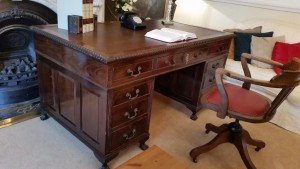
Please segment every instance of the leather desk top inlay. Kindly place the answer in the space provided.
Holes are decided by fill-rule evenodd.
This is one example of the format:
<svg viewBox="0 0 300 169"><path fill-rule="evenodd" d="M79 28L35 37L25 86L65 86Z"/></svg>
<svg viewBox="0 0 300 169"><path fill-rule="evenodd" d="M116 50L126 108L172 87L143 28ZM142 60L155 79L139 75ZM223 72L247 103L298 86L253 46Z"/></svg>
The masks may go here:
<svg viewBox="0 0 300 169"><path fill-rule="evenodd" d="M56 25L38 26L30 27L35 33L43 35L53 40L80 51L105 63L116 61L122 59L157 54L183 47L197 45L208 42L211 40L226 38L234 36L232 34L209 29L196 27L178 23L170 26L165 26L160 23L160 21L146 21L147 28L145 30L137 31L133 31L120 26L119 22L101 23L97 25L96 31L78 35L74 34L69 34L67 30L58 29ZM180 30L191 32L196 34L198 38L193 40L185 41L174 43L167 43L144 37L147 32L156 28L162 28L167 27Z"/></svg>

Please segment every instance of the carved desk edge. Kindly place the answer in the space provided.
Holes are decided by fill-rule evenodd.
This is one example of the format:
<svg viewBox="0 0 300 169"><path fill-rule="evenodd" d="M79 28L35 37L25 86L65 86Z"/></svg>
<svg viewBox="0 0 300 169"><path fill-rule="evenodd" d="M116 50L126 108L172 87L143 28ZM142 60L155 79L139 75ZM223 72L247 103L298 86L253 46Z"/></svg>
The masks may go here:
<svg viewBox="0 0 300 169"><path fill-rule="evenodd" d="M187 43L174 43L170 46L156 47L155 49L144 51L140 51L137 53L120 56L112 57L114 58L109 58L105 56L93 51L86 48L81 45L70 43L69 41L52 34L48 32L44 31L38 27L34 26L29 27L33 32L46 37L58 43L60 43L66 46L83 53L105 64L116 61L124 59L129 59L131 58L145 56L154 55L166 52L173 50L187 47L191 48L196 46L203 45L216 40L222 40L234 37L234 35L230 33L226 33L226 35L219 36L215 37L212 37L204 40L200 40L194 39L196 40L189 40L185 42Z"/></svg>

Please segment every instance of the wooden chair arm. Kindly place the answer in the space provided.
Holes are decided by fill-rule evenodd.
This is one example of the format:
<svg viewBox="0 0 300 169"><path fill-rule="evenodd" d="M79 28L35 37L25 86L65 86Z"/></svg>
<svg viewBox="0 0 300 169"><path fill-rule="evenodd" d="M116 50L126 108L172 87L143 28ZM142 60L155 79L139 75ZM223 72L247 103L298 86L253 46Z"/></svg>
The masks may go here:
<svg viewBox="0 0 300 169"><path fill-rule="evenodd" d="M254 60L258 60L257 61L265 63L271 65L281 68L283 67L283 64L272 60L261 58L259 58L247 53L243 53L242 56L242 58Z"/></svg>
<svg viewBox="0 0 300 169"><path fill-rule="evenodd" d="M217 112L217 116L220 118L224 119L226 117L228 110L228 106L229 102L228 99L228 95L224 85L223 78L224 74L226 74L226 70L222 68L218 68L216 71L215 75L216 81L216 85L220 95L221 100L221 104L219 108L219 111Z"/></svg>
<svg viewBox="0 0 300 169"><path fill-rule="evenodd" d="M250 59L256 60L261 62L275 66L281 68L283 68L283 64L282 64L278 62L267 59L261 58L256 57L251 55L247 53L243 53L241 58L241 62L242 66L245 76L249 77L250 79L251 77L251 73L249 69L247 60ZM244 82L243 84L243 88L247 89L249 90L251 86L251 83L247 82Z"/></svg>
<svg viewBox="0 0 300 169"><path fill-rule="evenodd" d="M231 78L241 81L246 82L257 85L266 87L277 88L285 88L290 86L282 83L273 83L269 81L261 80L247 77L230 71L226 70L222 68L220 69L223 69L223 74Z"/></svg>

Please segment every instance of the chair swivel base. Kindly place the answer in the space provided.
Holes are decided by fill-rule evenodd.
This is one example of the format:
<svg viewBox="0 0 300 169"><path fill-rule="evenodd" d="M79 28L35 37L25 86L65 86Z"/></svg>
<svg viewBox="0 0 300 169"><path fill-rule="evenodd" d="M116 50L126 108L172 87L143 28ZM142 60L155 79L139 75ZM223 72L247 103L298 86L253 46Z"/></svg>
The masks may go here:
<svg viewBox="0 0 300 169"><path fill-rule="evenodd" d="M242 159L244 163L248 169L256 169L255 165L252 162L248 153L247 146L247 144L254 146L256 146L255 150L258 151L263 148L265 147L265 143L263 141L257 140L252 139L248 131L244 130L238 121L228 124L224 124L218 127L211 124L210 123L206 124L206 133L209 133L211 131L217 133L217 136L207 144L197 147L191 150L190 155L193 160L196 164L197 158L199 155L209 151L221 144L224 143L229 143L227 142L234 144L236 148L237 148Z"/></svg>

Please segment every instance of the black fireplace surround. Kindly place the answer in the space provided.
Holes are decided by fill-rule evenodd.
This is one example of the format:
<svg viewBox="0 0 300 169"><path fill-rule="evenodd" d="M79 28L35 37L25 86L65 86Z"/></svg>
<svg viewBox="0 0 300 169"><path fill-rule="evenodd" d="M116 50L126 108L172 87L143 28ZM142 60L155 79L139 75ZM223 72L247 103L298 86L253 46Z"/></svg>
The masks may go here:
<svg viewBox="0 0 300 169"><path fill-rule="evenodd" d="M17 114L7 110L9 107L33 100L38 100L39 97L37 75L36 58L34 50L33 35L28 26L34 25L53 24L57 23L57 16L55 12L45 6L38 3L26 0L20 1L4 0L0 0L0 109L5 110L5 112L0 113L0 120L11 117ZM26 113L23 110L22 113Z"/></svg>

